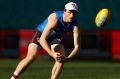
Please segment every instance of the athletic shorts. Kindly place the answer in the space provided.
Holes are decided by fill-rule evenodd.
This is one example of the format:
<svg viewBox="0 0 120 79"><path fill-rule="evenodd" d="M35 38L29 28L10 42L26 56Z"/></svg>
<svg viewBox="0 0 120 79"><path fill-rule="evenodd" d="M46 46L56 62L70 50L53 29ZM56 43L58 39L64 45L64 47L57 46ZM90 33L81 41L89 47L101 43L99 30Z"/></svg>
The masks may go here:
<svg viewBox="0 0 120 79"><path fill-rule="evenodd" d="M32 34L32 38L30 42L30 43L34 43L40 46L41 48L40 42L39 44L39 40L40 38L42 33L37 29L35 29ZM62 44L62 43L61 39L56 36L57 37L52 36L48 38L47 41L49 45L49 46L53 44Z"/></svg>

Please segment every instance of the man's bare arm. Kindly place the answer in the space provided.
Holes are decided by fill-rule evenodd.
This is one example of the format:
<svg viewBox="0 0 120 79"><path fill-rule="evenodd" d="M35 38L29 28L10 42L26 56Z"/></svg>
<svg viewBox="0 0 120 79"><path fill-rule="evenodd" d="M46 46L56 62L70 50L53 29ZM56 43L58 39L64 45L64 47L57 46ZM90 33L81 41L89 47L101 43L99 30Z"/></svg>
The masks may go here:
<svg viewBox="0 0 120 79"><path fill-rule="evenodd" d="M69 59L67 60L74 58L77 54L79 52L80 44L79 46L79 41L80 37L79 39L80 33L79 25L77 26L75 26L73 32L73 36L74 44L74 48L70 54L67 58Z"/></svg>
<svg viewBox="0 0 120 79"><path fill-rule="evenodd" d="M57 22L56 15L57 14L53 13L48 17L48 22L40 38L40 43L41 45L46 51L50 56L54 57L54 54L51 50L46 40L53 29L54 27L55 29Z"/></svg>

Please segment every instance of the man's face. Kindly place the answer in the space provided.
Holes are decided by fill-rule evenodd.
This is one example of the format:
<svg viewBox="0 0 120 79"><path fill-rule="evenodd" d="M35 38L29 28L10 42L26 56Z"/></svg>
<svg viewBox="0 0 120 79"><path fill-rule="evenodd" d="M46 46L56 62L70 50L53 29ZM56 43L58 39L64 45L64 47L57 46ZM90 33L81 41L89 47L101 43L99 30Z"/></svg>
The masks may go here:
<svg viewBox="0 0 120 79"><path fill-rule="evenodd" d="M64 11L66 22L72 22L73 21L75 16L77 13L75 10L64 10Z"/></svg>

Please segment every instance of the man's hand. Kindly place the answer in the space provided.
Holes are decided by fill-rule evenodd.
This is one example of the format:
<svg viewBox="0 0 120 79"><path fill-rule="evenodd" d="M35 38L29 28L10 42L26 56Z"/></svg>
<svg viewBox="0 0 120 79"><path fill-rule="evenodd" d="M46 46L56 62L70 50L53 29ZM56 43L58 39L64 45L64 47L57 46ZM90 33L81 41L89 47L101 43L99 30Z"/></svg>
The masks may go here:
<svg viewBox="0 0 120 79"><path fill-rule="evenodd" d="M53 55L53 57L56 61L61 62L62 58L62 57L61 53L59 53L55 52Z"/></svg>
<svg viewBox="0 0 120 79"><path fill-rule="evenodd" d="M61 62L66 62L70 61L70 59L64 56L64 57L61 58Z"/></svg>

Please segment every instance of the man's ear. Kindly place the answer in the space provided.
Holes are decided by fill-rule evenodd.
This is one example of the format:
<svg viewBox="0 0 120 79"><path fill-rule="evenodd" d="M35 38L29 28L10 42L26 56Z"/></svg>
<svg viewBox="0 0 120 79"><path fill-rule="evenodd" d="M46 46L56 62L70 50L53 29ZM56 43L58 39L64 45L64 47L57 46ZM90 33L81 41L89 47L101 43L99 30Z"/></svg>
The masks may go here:
<svg viewBox="0 0 120 79"><path fill-rule="evenodd" d="M64 12L66 12L66 9L64 9Z"/></svg>

